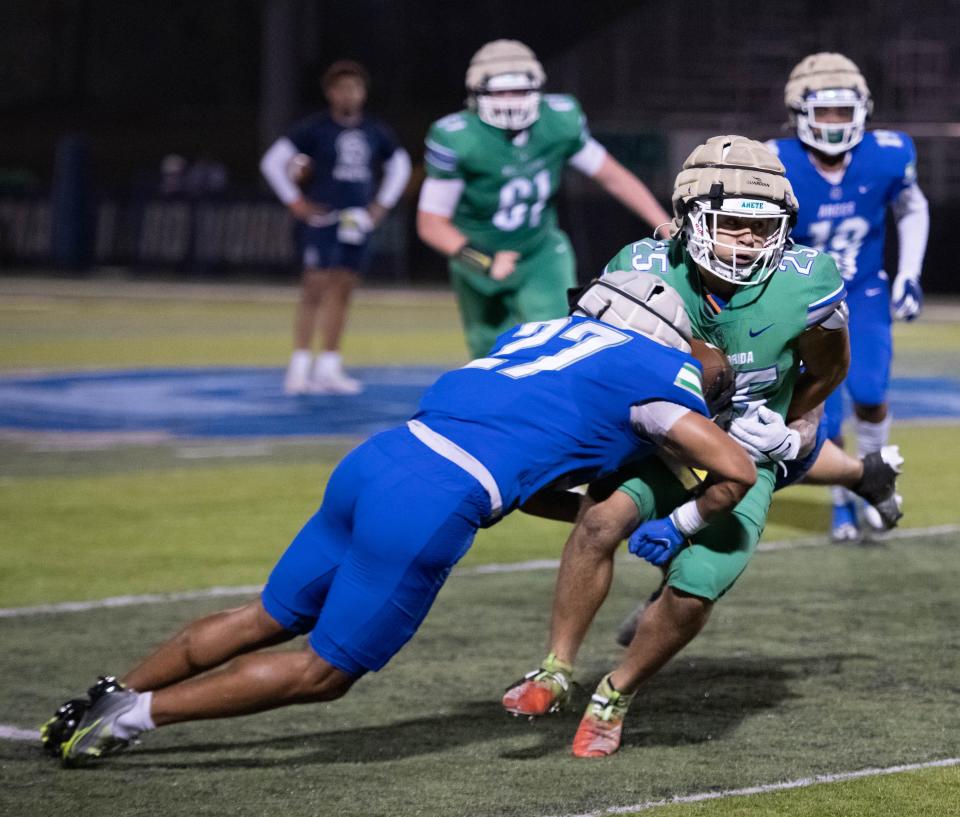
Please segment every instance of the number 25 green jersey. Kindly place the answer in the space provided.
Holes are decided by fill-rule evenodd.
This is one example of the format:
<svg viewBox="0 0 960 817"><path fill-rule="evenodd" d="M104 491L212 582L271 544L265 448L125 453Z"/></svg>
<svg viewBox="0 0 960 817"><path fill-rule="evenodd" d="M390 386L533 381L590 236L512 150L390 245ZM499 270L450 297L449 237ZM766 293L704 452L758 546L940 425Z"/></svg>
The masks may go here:
<svg viewBox="0 0 960 817"><path fill-rule="evenodd" d="M452 220L474 246L491 253L503 250L513 250L525 255L535 250L556 225L555 197L558 191L564 166L590 139L584 116L576 99L566 95L545 95L540 104L540 116L530 128L517 134L483 123L474 111L465 110L440 119L432 125L426 138L426 171L429 178L463 180L464 187Z"/></svg>
<svg viewBox="0 0 960 817"><path fill-rule="evenodd" d="M805 330L821 323L840 306L846 295L844 284L832 256L810 248L793 244L785 250L779 266L766 281L758 285L738 287L728 302L722 303L704 287L699 269L680 241L647 239L625 246L607 265L604 271L635 270L655 273L678 291L684 301L694 336L718 346L726 353L736 374L737 401L764 401L769 408L785 417L799 370L798 338Z"/></svg>

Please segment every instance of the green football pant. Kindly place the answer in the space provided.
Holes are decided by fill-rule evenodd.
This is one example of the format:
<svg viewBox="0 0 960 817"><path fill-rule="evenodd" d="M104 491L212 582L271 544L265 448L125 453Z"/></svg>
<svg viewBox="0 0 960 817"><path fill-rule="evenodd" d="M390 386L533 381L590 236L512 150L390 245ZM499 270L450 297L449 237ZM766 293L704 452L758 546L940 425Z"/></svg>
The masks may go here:
<svg viewBox="0 0 960 817"><path fill-rule="evenodd" d="M769 468L757 468L757 481L733 510L691 537L691 543L680 551L671 561L667 576L667 585L693 595L715 601L730 589L752 558L764 529L775 483L774 472ZM637 476L620 485L618 489L631 497L636 504L642 520L664 517L689 498L689 493L664 464L654 457L642 465Z"/></svg>
<svg viewBox="0 0 960 817"><path fill-rule="evenodd" d="M568 314L566 290L575 285L575 259L568 237L560 230L552 230L547 239L529 255L521 257L513 274L503 281L494 281L454 260L450 262L451 281L456 295L469 351L473 358L485 357L498 336L519 323L547 320L563 317Z"/></svg>

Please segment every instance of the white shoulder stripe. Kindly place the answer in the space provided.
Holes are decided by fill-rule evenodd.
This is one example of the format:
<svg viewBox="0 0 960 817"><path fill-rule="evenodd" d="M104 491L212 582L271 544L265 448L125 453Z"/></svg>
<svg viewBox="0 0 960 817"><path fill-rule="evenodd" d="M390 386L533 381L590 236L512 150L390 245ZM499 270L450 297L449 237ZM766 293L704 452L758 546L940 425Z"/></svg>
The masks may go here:
<svg viewBox="0 0 960 817"><path fill-rule="evenodd" d="M841 282L839 287L824 297L813 302L808 307L808 312L819 308L842 298L845 297L845 284Z"/></svg>

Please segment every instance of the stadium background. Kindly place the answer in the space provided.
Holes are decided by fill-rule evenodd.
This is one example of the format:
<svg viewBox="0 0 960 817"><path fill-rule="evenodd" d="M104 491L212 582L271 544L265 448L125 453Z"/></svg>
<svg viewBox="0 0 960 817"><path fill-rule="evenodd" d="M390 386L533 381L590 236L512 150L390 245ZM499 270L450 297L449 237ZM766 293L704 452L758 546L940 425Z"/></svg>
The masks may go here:
<svg viewBox="0 0 960 817"><path fill-rule="evenodd" d="M954 270L960 209L960 2L706 2L685 4L598 2L569 7L536 3L314 2L299 0L131 3L118 0L9 0L0 14L0 339L0 814L52 813L179 814L497 815L596 814L686 796L705 800L653 811L669 815L955 815L959 782L960 693L955 682L960 628L956 450L960 450L960 334ZM564 527L517 514L481 536L410 648L341 703L160 731L94 774L65 774L40 755L34 730L53 704L78 691L98 672L118 670L185 620L249 595L314 506L334 463L389 411L403 415L432 372L463 362L465 350L441 261L416 241L412 226L426 124L462 104L464 66L480 43L504 35L526 39L546 64L549 89L577 94L596 134L666 202L675 169L691 145L709 133L739 131L765 138L781 132L783 80L796 60L813 50L840 49L863 66L877 102L876 126L901 127L915 137L933 222L923 281L931 297L921 322L896 328L895 400L904 419L892 434L908 456L902 486L908 515L894 539L872 548L824 547L828 508L825 491L801 486L777 498L760 554L701 636L646 688L618 758L597 765L572 762L568 745L588 692L618 654L609 635L622 615L657 584L656 572L627 558L578 664L576 707L557 720L534 725L503 720L497 701L503 687L539 658ZM297 277L287 217L257 176L259 152L290 120L320 104L317 72L340 56L363 60L375 77L370 109L395 126L416 167L408 193L381 233L373 283L356 301L343 351L371 387L340 409L334 397L291 402L279 393ZM570 231L585 278L638 231L635 219L574 173L562 191L560 222ZM159 195L160 162L172 152L222 165L230 184L211 196ZM923 770L745 798L706 799L721 792L914 765ZM224 414L151 427L153 408L186 405L198 394ZM78 399L94 424L73 432L65 398ZM238 436L221 419L245 414L261 425ZM302 435L308 425L334 434Z"/></svg>
<svg viewBox="0 0 960 817"><path fill-rule="evenodd" d="M445 264L416 240L413 227L416 194L422 174L422 139L429 122L462 106L464 66L480 43L507 34L529 41L545 65L549 88L580 97L595 134L666 202L675 170L690 148L708 134L733 131L760 138L776 137L784 125L782 86L791 67L807 52L838 49L855 60L868 78L876 103L875 127L907 128L918 145L920 181L933 206L932 235L947 236L960 213L960 61L957 0L929 0L919 6L887 0L842 4L808 0L756 4L748 13L734 0L690 4L591 2L588 7L489 0L483 3L290 0L133 4L117 0L6 2L0 10L0 44L7 80L0 89L0 264L12 266L130 266L136 275L170 271L182 276L291 275L293 251L285 215L257 176L257 156L292 120L323 102L316 79L324 64L347 55L367 63L374 78L370 108L395 126L417 167L399 212L379 233L374 279L394 283L442 283ZM586 275L599 268L614 248L636 237L634 220L593 185L572 173L559 205ZM162 158L173 153L222 163L230 182L213 196L158 196L157 179ZM923 280L930 293L960 288L952 272L953 241L931 241Z"/></svg>

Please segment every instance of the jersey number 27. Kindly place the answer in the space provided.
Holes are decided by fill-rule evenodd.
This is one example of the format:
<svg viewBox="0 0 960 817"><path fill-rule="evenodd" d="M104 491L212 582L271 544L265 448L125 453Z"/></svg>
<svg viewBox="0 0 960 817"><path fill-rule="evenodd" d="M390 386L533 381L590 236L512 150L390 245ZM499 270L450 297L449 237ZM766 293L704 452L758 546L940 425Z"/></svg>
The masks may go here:
<svg viewBox="0 0 960 817"><path fill-rule="evenodd" d="M518 339L506 344L494 356L473 360L463 368L477 368L491 370L509 362L508 356L521 350L543 346L554 338L573 341L573 344L554 353L542 356L532 361L497 369L497 373L516 379L530 376L545 371L557 371L603 350L630 341L629 336L605 324L590 322L579 322L571 326L569 317L547 321L526 323L517 328L515 334Z"/></svg>

